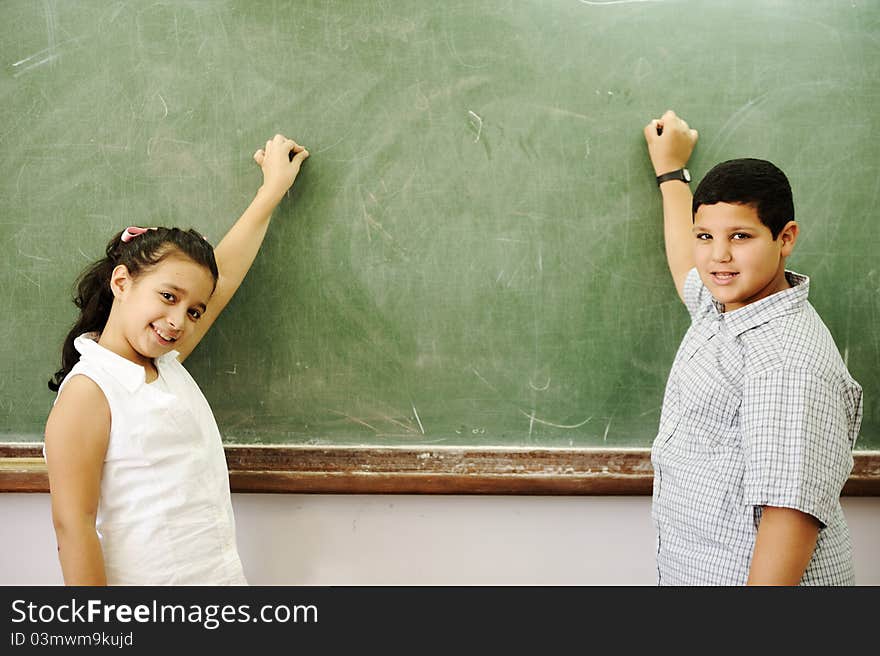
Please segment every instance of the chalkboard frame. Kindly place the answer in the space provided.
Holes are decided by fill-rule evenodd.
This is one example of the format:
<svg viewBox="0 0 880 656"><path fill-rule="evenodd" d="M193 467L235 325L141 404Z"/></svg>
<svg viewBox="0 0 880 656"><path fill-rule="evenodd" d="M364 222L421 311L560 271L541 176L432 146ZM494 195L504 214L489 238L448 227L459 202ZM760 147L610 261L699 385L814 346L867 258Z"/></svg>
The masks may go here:
<svg viewBox="0 0 880 656"><path fill-rule="evenodd" d="M441 447L391 447L243 446L231 445L225 448L232 492L246 493L526 495L594 496L611 495L643 496L651 494L653 477L649 449L552 449ZM47 471L39 443L24 444L0 444L0 492L44 493L49 491ZM842 492L843 496L880 496L880 451L855 451L853 470Z"/></svg>

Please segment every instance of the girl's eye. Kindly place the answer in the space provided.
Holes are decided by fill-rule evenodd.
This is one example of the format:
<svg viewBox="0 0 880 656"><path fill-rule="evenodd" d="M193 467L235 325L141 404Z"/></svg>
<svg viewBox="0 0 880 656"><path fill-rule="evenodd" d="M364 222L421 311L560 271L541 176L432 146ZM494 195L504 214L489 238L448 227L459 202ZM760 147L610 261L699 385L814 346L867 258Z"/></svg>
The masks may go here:
<svg viewBox="0 0 880 656"><path fill-rule="evenodd" d="M731 237L735 240L744 240L750 238L750 235L749 235L745 233L734 233Z"/></svg>
<svg viewBox="0 0 880 656"><path fill-rule="evenodd" d="M201 318L202 314L201 311L197 310L198 309L194 309L189 312L190 316L193 320L197 321Z"/></svg>
<svg viewBox="0 0 880 656"><path fill-rule="evenodd" d="M707 233L699 233L695 235L698 241L699 240L707 241L711 239L711 235Z"/></svg>
<svg viewBox="0 0 880 656"><path fill-rule="evenodd" d="M160 293L165 300L170 302L174 302L175 298L174 295L168 292L160 292Z"/></svg>

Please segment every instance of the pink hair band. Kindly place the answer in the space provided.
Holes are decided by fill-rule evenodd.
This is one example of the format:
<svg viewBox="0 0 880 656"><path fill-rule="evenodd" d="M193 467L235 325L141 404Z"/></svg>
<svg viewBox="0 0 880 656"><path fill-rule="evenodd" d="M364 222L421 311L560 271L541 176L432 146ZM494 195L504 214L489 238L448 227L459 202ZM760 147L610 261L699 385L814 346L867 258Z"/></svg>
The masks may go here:
<svg viewBox="0 0 880 656"><path fill-rule="evenodd" d="M124 230L120 240L125 243L129 242L136 237L148 231L148 229L135 226L130 226Z"/></svg>

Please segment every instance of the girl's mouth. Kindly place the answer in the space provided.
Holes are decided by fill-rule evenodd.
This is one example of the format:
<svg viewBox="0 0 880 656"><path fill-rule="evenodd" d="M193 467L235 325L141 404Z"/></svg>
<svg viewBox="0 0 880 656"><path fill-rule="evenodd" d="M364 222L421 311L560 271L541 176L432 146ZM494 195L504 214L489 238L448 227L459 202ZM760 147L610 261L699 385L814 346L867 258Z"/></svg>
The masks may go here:
<svg viewBox="0 0 880 656"><path fill-rule="evenodd" d="M175 342L177 338L169 335L158 329L155 325L151 324L151 327L159 342L164 346L170 345Z"/></svg>

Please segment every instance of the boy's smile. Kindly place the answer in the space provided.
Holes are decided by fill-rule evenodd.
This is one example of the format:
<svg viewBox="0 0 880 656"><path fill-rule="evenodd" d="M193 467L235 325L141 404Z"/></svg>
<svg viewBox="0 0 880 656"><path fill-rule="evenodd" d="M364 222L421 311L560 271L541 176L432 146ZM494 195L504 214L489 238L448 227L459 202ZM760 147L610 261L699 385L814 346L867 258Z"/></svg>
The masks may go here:
<svg viewBox="0 0 880 656"><path fill-rule="evenodd" d="M718 302L724 304L725 311L735 310L789 287L784 271L785 259L792 251L798 230L797 224L791 220L774 240L769 228L761 222L755 209L749 205L725 203L700 205L695 216L693 231L694 239L694 261L703 282Z"/></svg>

